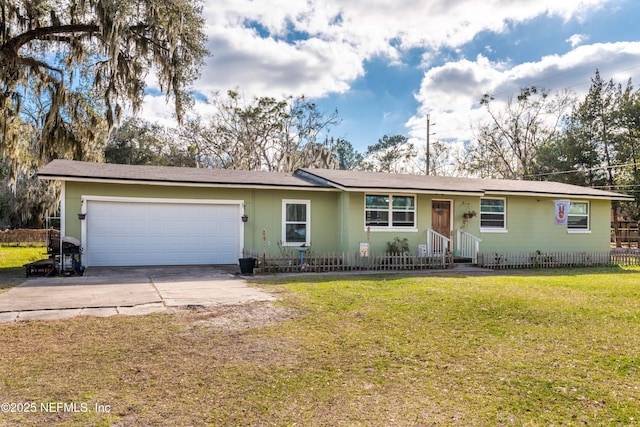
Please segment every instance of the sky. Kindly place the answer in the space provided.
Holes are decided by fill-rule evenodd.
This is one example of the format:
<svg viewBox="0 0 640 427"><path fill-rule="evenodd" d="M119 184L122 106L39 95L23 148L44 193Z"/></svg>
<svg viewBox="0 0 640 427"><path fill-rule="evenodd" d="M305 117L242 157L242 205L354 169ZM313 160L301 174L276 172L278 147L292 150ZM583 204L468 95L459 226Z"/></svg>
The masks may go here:
<svg viewBox="0 0 640 427"><path fill-rule="evenodd" d="M625 85L630 78L636 87L640 82L640 2L636 0L407 0L214 0L205 0L203 10L208 38L207 46L211 53L194 88L199 95L196 110L205 117L210 109L206 102L216 91L239 90L247 97L262 96L282 97L303 95L317 104L319 110L329 115L336 109L341 123L331 128L329 136L346 139L361 153L385 135L404 135L423 151L426 144L426 115L430 117L430 139L459 145L473 138L473 128L488 118L478 102L484 93L494 94L496 107L528 86L536 86L552 92L570 90L580 97L586 94L597 69L605 81L610 79ZM166 124L171 121L171 109L150 83L141 117Z"/></svg>

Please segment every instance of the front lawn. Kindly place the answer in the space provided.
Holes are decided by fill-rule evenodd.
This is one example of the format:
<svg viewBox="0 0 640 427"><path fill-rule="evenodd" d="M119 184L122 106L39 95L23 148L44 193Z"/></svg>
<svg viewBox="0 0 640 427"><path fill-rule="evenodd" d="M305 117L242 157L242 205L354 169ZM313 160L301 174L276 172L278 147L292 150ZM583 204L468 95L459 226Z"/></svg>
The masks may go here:
<svg viewBox="0 0 640 427"><path fill-rule="evenodd" d="M466 276L435 272L431 277L399 276L314 276L262 281L256 284L283 299L277 304L255 304L134 317L80 318L56 321L1 324L2 346L0 353L0 402L34 403L35 412L4 412L7 425L195 425L408 426L412 425L489 426L607 425L631 426L640 424L640 270L600 269L512 272L495 275Z"/></svg>
<svg viewBox="0 0 640 427"><path fill-rule="evenodd" d="M46 247L42 246L0 246L0 293L4 292L12 287L16 286L24 281L25 271L24 264L42 259L47 258L47 254Z"/></svg>

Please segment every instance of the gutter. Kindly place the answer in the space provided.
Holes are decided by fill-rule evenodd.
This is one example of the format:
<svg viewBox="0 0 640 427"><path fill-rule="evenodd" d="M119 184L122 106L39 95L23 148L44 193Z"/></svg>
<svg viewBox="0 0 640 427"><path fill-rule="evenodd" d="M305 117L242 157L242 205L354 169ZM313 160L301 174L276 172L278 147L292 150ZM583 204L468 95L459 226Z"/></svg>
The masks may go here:
<svg viewBox="0 0 640 427"><path fill-rule="evenodd" d="M513 196L534 197L557 198L559 197L569 199L577 199L575 198L598 200L606 200L629 201L635 200L633 196L618 194L620 195L598 195L588 194L566 193L553 193L517 191L502 191L493 190L484 192L483 196Z"/></svg>
<svg viewBox="0 0 640 427"><path fill-rule="evenodd" d="M46 175L38 174L38 179L49 180L54 180L70 182L117 184L142 185L172 186L179 187L237 188L240 189L271 189L294 190L323 191L338 191L332 188L313 186L280 185L276 184L235 184L210 182L182 181L166 181L154 180L132 179L121 179L107 178L109 179L74 176L52 175Z"/></svg>

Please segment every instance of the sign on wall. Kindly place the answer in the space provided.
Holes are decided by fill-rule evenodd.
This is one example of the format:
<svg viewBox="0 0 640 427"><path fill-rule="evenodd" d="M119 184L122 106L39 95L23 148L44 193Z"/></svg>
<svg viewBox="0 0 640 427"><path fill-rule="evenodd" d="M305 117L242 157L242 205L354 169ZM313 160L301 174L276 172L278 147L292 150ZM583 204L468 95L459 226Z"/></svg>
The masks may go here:
<svg viewBox="0 0 640 427"><path fill-rule="evenodd" d="M570 201L568 200L555 200L554 221L556 225L568 225L568 217Z"/></svg>
<svg viewBox="0 0 640 427"><path fill-rule="evenodd" d="M368 257L369 255L369 243L360 243L360 257Z"/></svg>
<svg viewBox="0 0 640 427"><path fill-rule="evenodd" d="M422 244L418 245L418 252L420 257L425 257L428 255L427 246L426 244Z"/></svg>

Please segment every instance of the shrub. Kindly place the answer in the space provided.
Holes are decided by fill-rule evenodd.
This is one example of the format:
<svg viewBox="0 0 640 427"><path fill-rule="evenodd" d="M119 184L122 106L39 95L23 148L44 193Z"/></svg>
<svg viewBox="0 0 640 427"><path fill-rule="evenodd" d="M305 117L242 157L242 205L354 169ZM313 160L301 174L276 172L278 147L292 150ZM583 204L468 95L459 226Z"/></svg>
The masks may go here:
<svg viewBox="0 0 640 427"><path fill-rule="evenodd" d="M409 243L407 238L403 238L395 237L393 241L387 243L387 252L391 254L403 254L409 252Z"/></svg>

